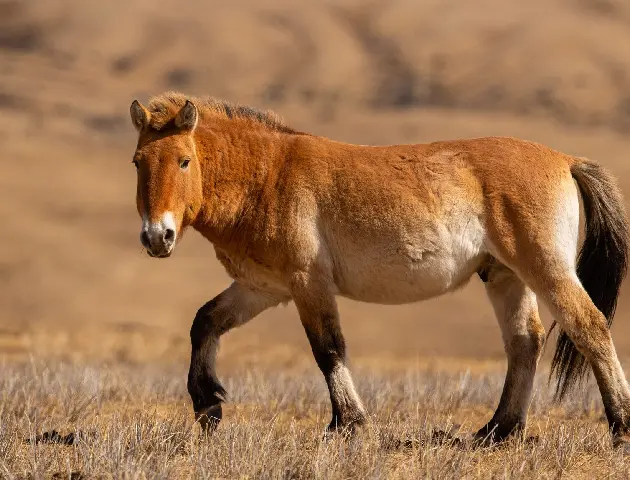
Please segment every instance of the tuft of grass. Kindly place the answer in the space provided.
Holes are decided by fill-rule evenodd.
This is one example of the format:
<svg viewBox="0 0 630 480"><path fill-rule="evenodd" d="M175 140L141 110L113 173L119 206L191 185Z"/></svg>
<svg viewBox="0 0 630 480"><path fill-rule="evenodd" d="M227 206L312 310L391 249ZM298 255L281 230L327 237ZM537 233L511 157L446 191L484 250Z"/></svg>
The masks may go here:
<svg viewBox="0 0 630 480"><path fill-rule="evenodd" d="M265 369L236 372L222 379L230 395L224 410L224 421L213 435L203 438L194 422L185 385L186 371L183 366L167 369L154 366L90 364L33 361L0 366L0 478L394 478L627 478L630 474L630 464L621 453L612 449L596 386L589 384L581 394L559 406L551 403L552 395L543 379L537 383L527 436L537 435L536 441L518 437L494 448L474 449L464 440L490 417L501 393L503 371L474 372L450 373L418 368L386 373L355 369L356 385L372 416L369 425L350 440L337 436L324 440L323 430L330 416L326 385L317 372L287 373ZM436 438L435 431L455 431L455 437Z"/></svg>

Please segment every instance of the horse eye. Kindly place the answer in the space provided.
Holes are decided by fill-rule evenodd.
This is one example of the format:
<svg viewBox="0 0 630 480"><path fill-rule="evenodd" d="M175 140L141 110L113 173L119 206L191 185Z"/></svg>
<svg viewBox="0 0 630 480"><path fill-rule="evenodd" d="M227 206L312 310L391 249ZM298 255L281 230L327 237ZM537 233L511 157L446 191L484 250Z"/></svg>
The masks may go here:
<svg viewBox="0 0 630 480"><path fill-rule="evenodd" d="M190 159L186 158L181 161L180 166L182 169L186 169L188 166L190 162Z"/></svg>
<svg viewBox="0 0 630 480"><path fill-rule="evenodd" d="M139 167L139 162L137 160L133 160L132 162L136 169L140 168Z"/></svg>

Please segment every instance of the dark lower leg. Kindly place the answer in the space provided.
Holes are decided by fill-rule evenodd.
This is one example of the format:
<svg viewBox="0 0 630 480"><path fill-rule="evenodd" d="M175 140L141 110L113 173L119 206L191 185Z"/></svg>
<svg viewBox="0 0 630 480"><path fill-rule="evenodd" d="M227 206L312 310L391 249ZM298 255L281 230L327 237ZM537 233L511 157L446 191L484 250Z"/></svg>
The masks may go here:
<svg viewBox="0 0 630 480"><path fill-rule="evenodd" d="M330 430L341 429L364 423L366 417L364 408L355 389L350 372L345 363L345 343L341 335L325 335L315 338L307 332L316 361L325 378L329 391L332 409L332 418L328 428Z"/></svg>
<svg viewBox="0 0 630 480"><path fill-rule="evenodd" d="M365 423L366 419L366 415L365 410L355 389L349 370L344 364L340 363L326 377L331 399L332 409L332 418L327 430L334 430L354 427Z"/></svg>
<svg viewBox="0 0 630 480"><path fill-rule="evenodd" d="M616 353L606 319L593 303L588 294L576 281L568 280L562 286L562 295L558 295L557 301L553 302L553 298L548 302L556 312L556 318L561 327L567 334L579 352L584 356L591 366L598 385L609 424L613 434L615 443L622 443L626 444L630 442L630 391L623 371Z"/></svg>
<svg viewBox="0 0 630 480"><path fill-rule="evenodd" d="M526 337L515 337L512 342L513 353L508 356L508 369L499 405L490 421L475 434L477 438L497 442L505 439L512 434L519 433L525 429L529 405L531 400L539 350L541 342L537 337L524 336Z"/></svg>
<svg viewBox="0 0 630 480"><path fill-rule="evenodd" d="M486 289L495 311L501 330L508 362L508 367L501 397L496 411L490 421L476 433L476 437L488 441L500 441L512 434L524 430L533 389L533 384L538 361L544 342L544 328L539 318L535 294L509 269L495 261L487 274Z"/></svg>
<svg viewBox="0 0 630 480"><path fill-rule="evenodd" d="M267 308L277 305L280 300L248 289L234 282L229 288L199 309L191 327L191 359L187 385L192 401L196 419L204 431L211 430L217 426L222 417L221 403L225 400L226 392L218 380L216 370L216 361L220 336L235 327L245 323Z"/></svg>
<svg viewBox="0 0 630 480"><path fill-rule="evenodd" d="M591 365L598 385L609 425L614 436L618 439L622 439L626 442L630 441L630 394L623 370L620 364L609 332L606 328L601 331L601 339L598 343L598 347L589 349L585 354ZM596 350L595 356L593 351Z"/></svg>
<svg viewBox="0 0 630 480"><path fill-rule="evenodd" d="M226 392L217 378L215 367L219 339L217 335L211 335L198 345L193 344L187 386L192 400L195 417L204 431L214 430L222 418L222 410L221 403L225 400Z"/></svg>
<svg viewBox="0 0 630 480"><path fill-rule="evenodd" d="M301 320L311 346L316 361L326 380L328 386L332 408L332 419L328 430L341 429L354 426L365 422L366 418L365 410L354 386L349 370L346 365L346 348L340 325L335 298L330 292L325 282L303 275L298 275L293 286L293 298L300 314Z"/></svg>

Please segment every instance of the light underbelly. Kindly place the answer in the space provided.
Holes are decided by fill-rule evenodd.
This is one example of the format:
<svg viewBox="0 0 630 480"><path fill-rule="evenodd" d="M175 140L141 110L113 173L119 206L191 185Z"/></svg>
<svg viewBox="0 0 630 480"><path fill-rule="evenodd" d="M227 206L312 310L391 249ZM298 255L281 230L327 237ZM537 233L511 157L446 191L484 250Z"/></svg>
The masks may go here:
<svg viewBox="0 0 630 480"><path fill-rule="evenodd" d="M335 279L339 294L358 301L385 304L400 304L416 302L438 296L462 287L480 267L487 255L487 251L484 246L484 232L477 218L460 228L437 228L430 240L421 233L412 238L400 242L365 244L354 246L346 245L346 255L336 262Z"/></svg>
<svg viewBox="0 0 630 480"><path fill-rule="evenodd" d="M437 257L426 262L421 266L415 265L411 267L374 264L369 267L364 266L360 271L348 272L347 278L337 284L339 294L357 301L384 304L401 304L417 302L438 296L464 286L481 265L486 255L481 253L462 264L457 262L452 258Z"/></svg>

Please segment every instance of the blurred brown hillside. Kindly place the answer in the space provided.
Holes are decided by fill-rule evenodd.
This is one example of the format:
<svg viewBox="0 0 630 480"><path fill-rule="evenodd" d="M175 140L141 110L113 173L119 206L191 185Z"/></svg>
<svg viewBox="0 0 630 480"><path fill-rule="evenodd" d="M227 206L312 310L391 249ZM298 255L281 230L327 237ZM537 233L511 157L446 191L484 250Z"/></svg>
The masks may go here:
<svg viewBox="0 0 630 480"><path fill-rule="evenodd" d="M135 174L130 162L136 139L127 115L130 102L167 89L214 96L275 110L296 128L356 143L395 143L487 135L512 135L539 141L567 152L597 159L616 172L630 200L630 3L624 0L478 0L470 3L454 0L333 1L235 0L230 2L119 0L96 2L74 0L40 1L0 0L0 219L3 247L0 253L0 354L51 353L131 359L185 359L188 354L188 330L196 309L230 282L216 261L211 246L191 232L170 261L155 261L140 254L139 223L135 209ZM353 355L403 357L426 355L482 357L503 355L499 332L479 281L475 278L462 292L418 305L385 307L341 301L343 323ZM269 312L226 338L225 351L236 358L270 346L291 360L295 351L309 351L293 306ZM620 352L630 355L630 293L625 288L613 333Z"/></svg>

